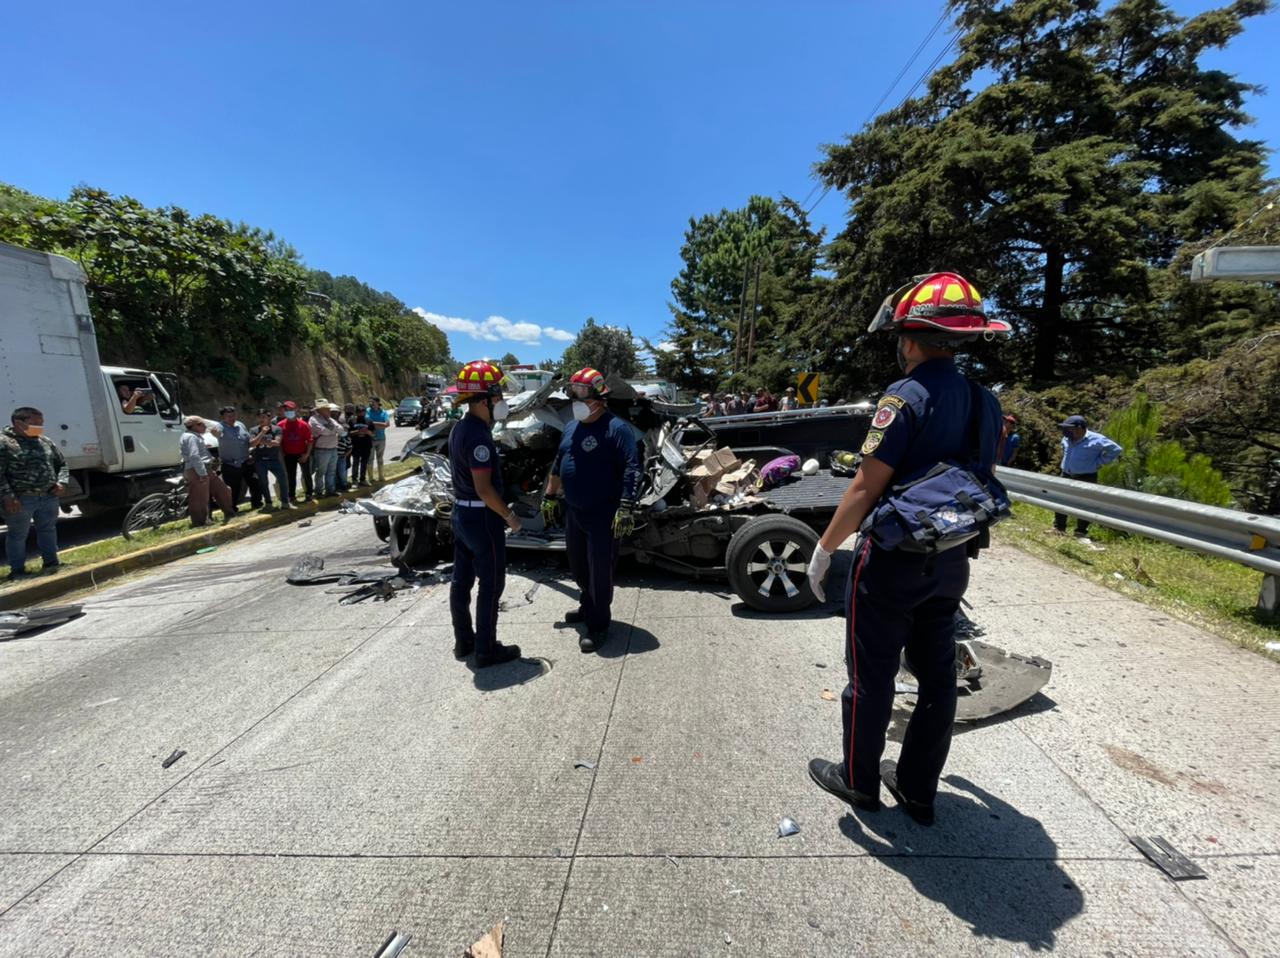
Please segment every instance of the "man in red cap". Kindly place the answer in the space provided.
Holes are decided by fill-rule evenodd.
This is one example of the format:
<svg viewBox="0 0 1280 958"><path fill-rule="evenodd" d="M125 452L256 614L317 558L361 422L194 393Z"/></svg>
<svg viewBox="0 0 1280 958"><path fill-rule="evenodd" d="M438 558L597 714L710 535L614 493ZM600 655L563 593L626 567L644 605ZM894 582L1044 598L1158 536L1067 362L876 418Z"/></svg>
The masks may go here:
<svg viewBox="0 0 1280 958"><path fill-rule="evenodd" d="M297 471L301 466L306 500L313 498L313 481L309 462L313 439L309 425L305 419L299 416L297 404L290 400L283 403L284 415L278 424L282 430L281 445L288 482L288 498L291 503L297 504Z"/></svg>

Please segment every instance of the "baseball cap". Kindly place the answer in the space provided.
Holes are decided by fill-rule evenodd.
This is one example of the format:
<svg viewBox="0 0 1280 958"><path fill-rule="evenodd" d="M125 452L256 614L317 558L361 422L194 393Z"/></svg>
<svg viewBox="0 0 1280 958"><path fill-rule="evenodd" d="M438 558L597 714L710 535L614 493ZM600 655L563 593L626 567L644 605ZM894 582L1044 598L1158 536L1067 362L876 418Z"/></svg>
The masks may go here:
<svg viewBox="0 0 1280 958"><path fill-rule="evenodd" d="M285 409L290 410L295 410L298 408L296 402L291 400L287 400L282 404Z"/></svg>
<svg viewBox="0 0 1280 958"><path fill-rule="evenodd" d="M1079 415L1072 415L1058 425L1062 428L1069 428L1079 427L1084 428L1088 426L1084 417Z"/></svg>
<svg viewBox="0 0 1280 958"><path fill-rule="evenodd" d="M219 410L220 415L228 413L233 413L237 411L237 407L233 405L223 405Z"/></svg>

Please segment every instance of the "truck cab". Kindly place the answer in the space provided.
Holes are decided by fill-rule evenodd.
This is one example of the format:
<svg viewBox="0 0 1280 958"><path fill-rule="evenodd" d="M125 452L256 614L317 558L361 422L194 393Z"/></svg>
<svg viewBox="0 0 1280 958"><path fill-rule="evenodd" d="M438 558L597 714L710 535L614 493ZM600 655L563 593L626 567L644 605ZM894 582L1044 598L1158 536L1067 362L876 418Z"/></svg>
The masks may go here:
<svg viewBox="0 0 1280 958"><path fill-rule="evenodd" d="M112 431L120 449L120 464L108 468L108 472L129 473L161 468L172 469L180 463L179 440L183 430L177 377L171 373L157 373L139 369L107 366L101 368L108 394L114 397ZM142 396L135 404L131 400L136 390L142 390Z"/></svg>
<svg viewBox="0 0 1280 958"><path fill-rule="evenodd" d="M173 374L132 367L101 365L82 267L65 257L0 243L0 401L10 410L18 406L38 407L45 417L45 435L61 449L72 475L63 497L63 504L78 503L83 510L125 507L150 491L164 487L164 480L180 471L181 413L178 380ZM130 402L136 389L143 391L135 404Z"/></svg>

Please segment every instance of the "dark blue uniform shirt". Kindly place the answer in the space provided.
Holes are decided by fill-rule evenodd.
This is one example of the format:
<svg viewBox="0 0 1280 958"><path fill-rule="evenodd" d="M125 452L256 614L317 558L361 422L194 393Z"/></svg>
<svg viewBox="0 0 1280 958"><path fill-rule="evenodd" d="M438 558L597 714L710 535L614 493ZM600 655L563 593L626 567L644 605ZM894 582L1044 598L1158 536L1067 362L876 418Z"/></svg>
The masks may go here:
<svg viewBox="0 0 1280 958"><path fill-rule="evenodd" d="M998 400L987 390L979 388L975 394L983 399L984 408L978 417L973 416L973 396L969 382L950 359L933 359L919 365L906 377L890 385L880 400L862 448L862 454L874 457L894 469L894 485L917 478L942 461L965 465L980 457L989 468L995 457L995 444L1001 432L1002 416ZM987 448L976 458L979 425L986 425Z"/></svg>
<svg viewBox="0 0 1280 958"><path fill-rule="evenodd" d="M472 470L491 472L493 488L502 496L504 489L501 466L489 424L474 415L466 414L453 428L449 437L449 454L454 494L457 500L480 501L472 476Z"/></svg>
<svg viewBox="0 0 1280 958"><path fill-rule="evenodd" d="M606 412L597 420L590 423L574 421L565 428L552 470L562 481L566 504L576 510L616 510L621 498L637 499L641 472L635 438L629 423Z"/></svg>

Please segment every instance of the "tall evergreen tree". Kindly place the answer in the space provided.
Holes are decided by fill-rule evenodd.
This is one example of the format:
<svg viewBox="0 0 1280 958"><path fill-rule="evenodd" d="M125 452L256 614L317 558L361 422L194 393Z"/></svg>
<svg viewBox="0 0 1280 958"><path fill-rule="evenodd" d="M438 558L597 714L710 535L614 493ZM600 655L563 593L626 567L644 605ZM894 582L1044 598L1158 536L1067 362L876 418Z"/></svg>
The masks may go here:
<svg viewBox="0 0 1280 958"><path fill-rule="evenodd" d="M745 207L691 219L680 254L684 265L672 284L671 321L666 337L672 348L663 353L658 367L663 374L699 391L726 385L764 385L777 389L805 364L809 342L805 326L819 307L823 279L817 274L823 234L812 229L802 209L792 201L753 195ZM751 312L757 301L756 266L759 270L758 309L753 343L751 335ZM740 374L733 382L735 365Z"/></svg>
<svg viewBox="0 0 1280 958"><path fill-rule="evenodd" d="M855 336L884 293L913 273L944 267L964 271L1022 335L992 363L995 376L1050 381L1061 371L1126 370L1143 366L1158 347L1156 324L1143 321L1151 270L1165 268L1180 245L1227 226L1257 199L1265 184L1264 147L1233 132L1247 121L1242 98L1255 87L1200 64L1204 51L1224 46L1243 29L1243 21L1268 9L1267 0L1243 0L1190 19L1179 18L1158 0L1123 0L1105 9L1095 0L955 0L960 56L930 78L926 93L877 118L868 128L829 148L819 171L829 186L847 192L850 222L829 249L837 280L824 341L840 349Z"/></svg>

